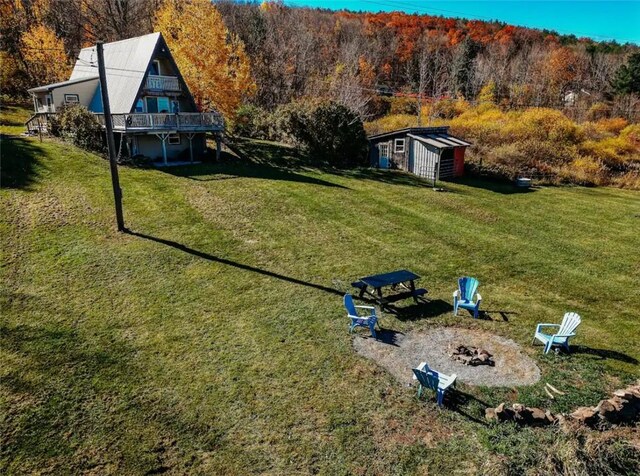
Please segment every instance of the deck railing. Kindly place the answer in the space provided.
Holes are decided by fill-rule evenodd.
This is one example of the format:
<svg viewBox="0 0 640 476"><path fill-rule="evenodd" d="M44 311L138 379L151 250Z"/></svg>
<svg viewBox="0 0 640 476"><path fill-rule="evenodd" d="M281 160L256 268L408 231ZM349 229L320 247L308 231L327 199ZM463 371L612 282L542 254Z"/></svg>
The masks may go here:
<svg viewBox="0 0 640 476"><path fill-rule="evenodd" d="M150 90L165 91L180 91L181 89L179 81L177 77L173 76L149 75L146 81L145 87Z"/></svg>
<svg viewBox="0 0 640 476"><path fill-rule="evenodd" d="M129 131L133 132L142 131L219 131L224 129L224 121L221 115L216 112L210 112L208 113L180 113L176 114L162 113L143 113L121 114L112 114L113 129L117 131ZM97 114L99 122L104 125L104 114Z"/></svg>

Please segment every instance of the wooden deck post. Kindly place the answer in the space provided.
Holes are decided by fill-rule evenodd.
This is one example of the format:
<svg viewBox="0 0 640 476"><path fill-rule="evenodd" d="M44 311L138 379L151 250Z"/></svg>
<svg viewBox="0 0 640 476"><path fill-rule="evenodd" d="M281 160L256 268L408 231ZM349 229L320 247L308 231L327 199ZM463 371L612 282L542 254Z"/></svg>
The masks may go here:
<svg viewBox="0 0 640 476"><path fill-rule="evenodd" d="M167 133L155 133L154 135L159 139L161 140L162 144L163 157L163 161L165 166L168 165L168 161L166 147L166 141L168 138L169 134Z"/></svg>
<svg viewBox="0 0 640 476"><path fill-rule="evenodd" d="M216 160L217 162L220 161L221 153L221 136L220 134L216 134Z"/></svg>
<svg viewBox="0 0 640 476"><path fill-rule="evenodd" d="M192 141L195 135L195 133L189 133L188 132L187 137L189 141L190 155L190 162L193 163L194 161L193 150Z"/></svg>
<svg viewBox="0 0 640 476"><path fill-rule="evenodd" d="M168 163L167 153L166 148L166 137L163 133L162 141L163 157L164 165L167 165Z"/></svg>

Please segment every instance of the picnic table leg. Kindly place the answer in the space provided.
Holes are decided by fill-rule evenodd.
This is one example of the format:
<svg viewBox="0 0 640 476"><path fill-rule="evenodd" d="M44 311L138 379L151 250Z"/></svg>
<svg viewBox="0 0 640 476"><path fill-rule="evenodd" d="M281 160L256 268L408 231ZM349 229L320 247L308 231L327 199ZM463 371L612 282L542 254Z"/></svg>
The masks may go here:
<svg viewBox="0 0 640 476"><path fill-rule="evenodd" d="M363 298L367 288L366 284L365 286L360 287L359 298L361 299Z"/></svg>
<svg viewBox="0 0 640 476"><path fill-rule="evenodd" d="M412 294L412 296L415 302L418 303L418 299L415 293L416 289L415 290L415 285L414 280L411 280L410 283L410 290Z"/></svg>

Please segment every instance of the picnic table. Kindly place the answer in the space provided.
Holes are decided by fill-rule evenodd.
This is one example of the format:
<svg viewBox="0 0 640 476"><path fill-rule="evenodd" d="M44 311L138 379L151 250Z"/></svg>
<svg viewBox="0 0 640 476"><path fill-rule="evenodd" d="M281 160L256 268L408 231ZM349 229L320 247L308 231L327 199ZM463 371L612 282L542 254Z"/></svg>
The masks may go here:
<svg viewBox="0 0 640 476"><path fill-rule="evenodd" d="M427 293L427 289L416 289L415 282L420 276L408 270L398 270L393 272L363 277L352 283L352 286L360 290L359 297L362 298L366 294L370 296L381 305L384 305L404 299L412 298L417 302L419 297ZM382 291L383 287L390 287L394 291L401 287L404 291L384 297ZM371 288L374 292L368 290Z"/></svg>

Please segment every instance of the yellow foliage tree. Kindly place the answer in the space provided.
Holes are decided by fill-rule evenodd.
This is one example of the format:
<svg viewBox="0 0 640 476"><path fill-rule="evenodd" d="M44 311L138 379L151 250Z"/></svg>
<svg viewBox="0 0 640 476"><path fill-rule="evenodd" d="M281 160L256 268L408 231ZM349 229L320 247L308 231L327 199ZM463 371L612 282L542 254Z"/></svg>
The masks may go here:
<svg viewBox="0 0 640 476"><path fill-rule="evenodd" d="M51 29L43 25L36 25L29 30L23 35L21 43L22 56L30 79L31 86L41 85L61 81L67 79L69 71L69 65L68 58L65 52L63 41L55 35Z"/></svg>
<svg viewBox="0 0 640 476"><path fill-rule="evenodd" d="M200 110L216 109L227 116L233 117L243 98L255 93L255 84L250 73L249 61L242 42L237 36L230 34L223 22L221 15L209 0L191 0L187 1L167 0L157 15L155 24L156 30L162 33Z"/></svg>
<svg viewBox="0 0 640 476"><path fill-rule="evenodd" d="M479 93L478 98L478 102L483 103L495 103L496 97L496 83L492 80L491 80L482 87Z"/></svg>

